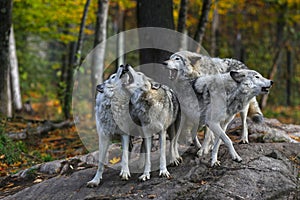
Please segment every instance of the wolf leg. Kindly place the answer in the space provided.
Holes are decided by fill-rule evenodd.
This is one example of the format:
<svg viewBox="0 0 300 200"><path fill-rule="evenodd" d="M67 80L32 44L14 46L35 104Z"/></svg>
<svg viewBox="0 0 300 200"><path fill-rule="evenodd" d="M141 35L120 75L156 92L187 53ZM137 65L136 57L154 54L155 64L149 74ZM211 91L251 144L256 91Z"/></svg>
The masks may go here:
<svg viewBox="0 0 300 200"><path fill-rule="evenodd" d="M109 144L110 140L111 139L107 136L103 134L99 134L99 159L98 168L96 174L92 180L87 183L87 186L90 187L94 187L98 186L102 178L102 176L104 168L104 164L103 164L105 159Z"/></svg>
<svg viewBox="0 0 300 200"><path fill-rule="evenodd" d="M151 164L151 160L150 156L151 150L152 137L151 136L149 137L144 138L145 150L146 151L145 154L145 166L143 176L142 174L139 178L139 180L144 181L149 180L150 178Z"/></svg>
<svg viewBox="0 0 300 200"><path fill-rule="evenodd" d="M216 136L216 138L220 137L224 143L228 148L231 156L233 160L237 162L241 162L242 160L242 158L238 155L233 146L232 142L228 136L226 134L218 123L214 122L208 122L208 124L209 128L213 131ZM216 164L212 162L211 164L213 165ZM215 154L219 153L217 152L213 153ZM217 148L217 147L214 146L214 148ZM215 149L217 150L219 149Z"/></svg>
<svg viewBox="0 0 300 200"><path fill-rule="evenodd" d="M242 135L240 143L247 144L249 143L248 138L248 131L247 120L247 116L249 107L249 103L244 110L240 112L242 123Z"/></svg>
<svg viewBox="0 0 300 200"><path fill-rule="evenodd" d="M165 177L169 178L170 176L170 174L167 169L166 162L166 132L164 129L162 132L161 130L160 137L160 169L159 176Z"/></svg>
<svg viewBox="0 0 300 200"><path fill-rule="evenodd" d="M129 168L128 165L129 146L129 139L130 141L129 135L124 134L123 136L122 134L122 159L120 176L122 180L128 180L131 175L130 174Z"/></svg>
<svg viewBox="0 0 300 200"><path fill-rule="evenodd" d="M197 153L198 156L200 157L209 153L209 152L214 146L215 141L213 140L215 140L214 135L211 130L207 127L206 126L205 133L205 137L201 148Z"/></svg>

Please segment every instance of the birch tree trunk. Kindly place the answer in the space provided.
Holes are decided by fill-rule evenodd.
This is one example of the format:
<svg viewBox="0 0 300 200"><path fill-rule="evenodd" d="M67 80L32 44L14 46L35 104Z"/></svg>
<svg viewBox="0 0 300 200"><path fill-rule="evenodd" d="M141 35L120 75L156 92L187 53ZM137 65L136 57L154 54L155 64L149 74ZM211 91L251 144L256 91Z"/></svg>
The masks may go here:
<svg viewBox="0 0 300 200"><path fill-rule="evenodd" d="M109 6L109 0L98 0L98 8L96 22L96 29L94 43L94 50L93 59L91 67L91 74L92 92L93 96L94 96L96 85L97 83L101 83L103 82L104 62L106 43L105 41L107 32L106 30L107 24L107 18Z"/></svg>
<svg viewBox="0 0 300 200"><path fill-rule="evenodd" d="M212 57L216 57L218 54L218 44L219 28L219 20L218 7L217 2L216 0L215 4L213 16L212 26L211 35L211 52L210 52Z"/></svg>
<svg viewBox="0 0 300 200"><path fill-rule="evenodd" d="M10 81L9 74L10 67L9 56L9 40L10 30L12 22L12 0L1 0L0 3L0 17L1 21L0 26L0 103L0 117L11 117L11 104L9 101L10 86L9 81Z"/></svg>
<svg viewBox="0 0 300 200"><path fill-rule="evenodd" d="M13 26L11 26L11 31L9 41L9 46L10 62L11 68L10 73L11 81L12 97L14 108L14 110L19 111L22 109L22 103L20 87L19 78L18 62L16 52L16 47L14 33Z"/></svg>

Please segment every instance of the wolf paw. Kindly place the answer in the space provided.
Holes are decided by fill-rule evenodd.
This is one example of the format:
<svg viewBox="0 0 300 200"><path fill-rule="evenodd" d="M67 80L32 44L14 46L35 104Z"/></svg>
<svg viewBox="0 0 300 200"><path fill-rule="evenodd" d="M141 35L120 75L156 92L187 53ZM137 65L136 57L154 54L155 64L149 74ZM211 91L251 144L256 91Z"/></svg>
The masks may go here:
<svg viewBox="0 0 300 200"><path fill-rule="evenodd" d="M246 139L241 139L239 143L240 144L249 144L249 141Z"/></svg>
<svg viewBox="0 0 300 200"><path fill-rule="evenodd" d="M150 179L150 174L144 174L140 176L139 179L139 180L144 182L145 181Z"/></svg>
<svg viewBox="0 0 300 200"><path fill-rule="evenodd" d="M93 180L95 179L92 180L87 183L87 187L91 188L96 187L99 185L100 181L100 179L98 180Z"/></svg>
<svg viewBox="0 0 300 200"><path fill-rule="evenodd" d="M211 162L211 167L216 167L221 166L221 162L218 160L214 161Z"/></svg>
<svg viewBox="0 0 300 200"><path fill-rule="evenodd" d="M201 157L209 153L209 150L204 148L202 148L197 152L197 156L200 157Z"/></svg>
<svg viewBox="0 0 300 200"><path fill-rule="evenodd" d="M180 156L176 158L171 160L171 162L170 162L172 166L179 166L179 164L183 162L182 156L181 158Z"/></svg>
<svg viewBox="0 0 300 200"><path fill-rule="evenodd" d="M170 178L170 174L167 169L163 170L160 170L159 176L162 177Z"/></svg>
<svg viewBox="0 0 300 200"><path fill-rule="evenodd" d="M121 178L121 180L128 180L131 176L129 171L121 170L120 175L119 175Z"/></svg>
<svg viewBox="0 0 300 200"><path fill-rule="evenodd" d="M233 158L233 162L234 161L239 163L242 162L242 158L240 156L236 156L238 157Z"/></svg>

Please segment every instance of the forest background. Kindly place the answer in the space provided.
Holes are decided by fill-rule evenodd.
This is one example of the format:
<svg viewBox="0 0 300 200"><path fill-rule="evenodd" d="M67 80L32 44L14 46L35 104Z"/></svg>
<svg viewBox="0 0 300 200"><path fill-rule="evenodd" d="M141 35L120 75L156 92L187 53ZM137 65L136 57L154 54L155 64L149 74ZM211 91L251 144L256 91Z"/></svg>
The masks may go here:
<svg viewBox="0 0 300 200"><path fill-rule="evenodd" d="M65 1L57 0L13 0L11 19L13 34L9 42L14 41L15 45L19 84L20 97L18 106L13 82L16 78L11 73L7 75L7 79L10 84L11 100L6 104L12 108L10 113L6 110L1 112L1 130L7 132L17 129L25 129L28 124L14 124L16 118L21 117L27 119L41 121L45 120L54 121L61 121L72 118L70 93L73 86L72 77L75 68L79 66L85 57L103 38L97 41L98 30L106 31L105 39L120 32L142 26L140 21L150 21L157 18L168 19L170 24L169 28L182 32L200 42L211 57L234 58L242 61L250 68L256 70L265 76L273 79L275 83L267 100L259 96L259 100L263 105L263 112L266 117L274 117L285 123L291 123L300 124L300 4L299 0L178 0L109 0L69 0ZM148 2L150 11L168 9L170 16L148 16L148 19L138 19L147 17L137 13L145 8L140 7ZM40 149L46 148L48 153L28 153L33 159L46 161L53 159L54 152L41 145ZM125 56L126 63L138 66L140 57L138 50ZM117 62L113 64L104 63L104 79L116 70ZM65 139L67 133L76 132L73 127L58 134ZM57 142L57 134L52 145L60 146L66 141ZM105 19L104 28L101 29L101 20ZM1 93L1 97L6 96L7 92ZM3 155L0 155L0 159L4 159ZM6 22L1 19L1 24ZM23 144L19 143L22 150ZM83 45L78 48L80 42Z"/></svg>

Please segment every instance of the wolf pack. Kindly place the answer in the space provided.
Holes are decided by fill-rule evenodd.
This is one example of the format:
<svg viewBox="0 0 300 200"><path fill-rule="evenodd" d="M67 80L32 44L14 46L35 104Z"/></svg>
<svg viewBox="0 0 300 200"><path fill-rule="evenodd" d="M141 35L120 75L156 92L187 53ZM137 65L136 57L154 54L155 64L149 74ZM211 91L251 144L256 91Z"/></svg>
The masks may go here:
<svg viewBox="0 0 300 200"><path fill-rule="evenodd" d="M99 160L97 172L93 179L87 183L88 188L98 186L102 178L106 156L112 136L116 134L121 135L122 145L121 170L120 175L122 180L127 180L131 177L129 166L129 153L133 136L138 136L143 138L140 151L144 153L143 162L143 173L138 179L142 181L150 180L151 164L151 154L152 138L154 134L159 134L159 177L171 177L167 167L167 158L174 165L179 165L183 160L179 152L178 141L183 135L190 136L197 150L197 156L202 156L211 152L211 167L220 165L218 158L218 150L222 142L226 145L233 161L242 162L242 159L236 151L231 140L225 132L228 125L236 115L240 113L242 128L241 143L249 143L248 138L247 116L250 116L253 121L258 123L263 121L263 115L255 96L262 94L267 94L272 86L273 81L266 79L258 72L250 69L243 63L234 59L227 59L215 58L188 51L180 51L171 55L169 59L162 63L163 67L169 71L169 78L172 83L172 89L166 85L157 82L138 71L128 64L119 66L116 72L101 84L97 85L95 112L96 126L99 139ZM197 134L197 130L205 128L205 136L201 146ZM171 141L167 150L167 139Z"/></svg>

